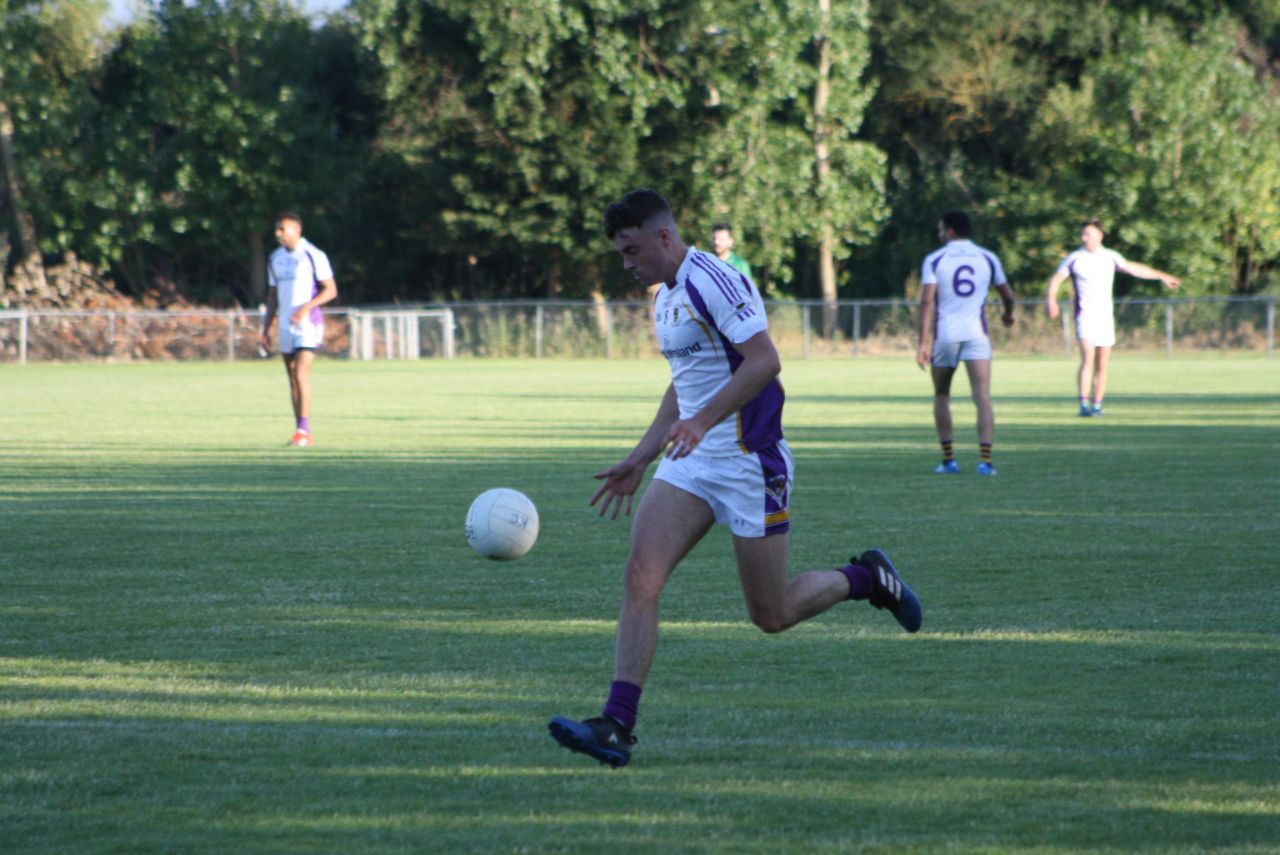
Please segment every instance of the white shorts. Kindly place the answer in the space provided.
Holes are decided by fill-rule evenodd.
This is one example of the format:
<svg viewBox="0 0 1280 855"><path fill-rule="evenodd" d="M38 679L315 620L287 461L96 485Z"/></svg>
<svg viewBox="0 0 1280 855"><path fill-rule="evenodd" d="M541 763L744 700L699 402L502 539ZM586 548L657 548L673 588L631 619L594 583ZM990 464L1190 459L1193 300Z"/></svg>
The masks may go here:
<svg viewBox="0 0 1280 855"><path fill-rule="evenodd" d="M960 361L975 360L990 360L992 356L992 351L989 337L984 337L978 339L934 344L932 351L931 364L936 367L953 368L957 367Z"/></svg>
<svg viewBox="0 0 1280 855"><path fill-rule="evenodd" d="M282 354L289 354L299 349L319 349L322 345L324 329L323 323L317 324L308 319L301 324L294 324L285 319L278 324L279 350Z"/></svg>
<svg viewBox="0 0 1280 855"><path fill-rule="evenodd" d="M711 507L718 523L729 526L734 535L756 538L789 531L789 497L794 475L793 459L784 440L758 452L727 457L715 457L692 454L678 460L663 457L654 477L702 499Z"/></svg>
<svg viewBox="0 0 1280 855"><path fill-rule="evenodd" d="M1114 346L1116 340L1114 314L1110 312L1104 313L1082 313L1076 316L1076 332L1077 338L1087 340L1095 347L1107 347Z"/></svg>

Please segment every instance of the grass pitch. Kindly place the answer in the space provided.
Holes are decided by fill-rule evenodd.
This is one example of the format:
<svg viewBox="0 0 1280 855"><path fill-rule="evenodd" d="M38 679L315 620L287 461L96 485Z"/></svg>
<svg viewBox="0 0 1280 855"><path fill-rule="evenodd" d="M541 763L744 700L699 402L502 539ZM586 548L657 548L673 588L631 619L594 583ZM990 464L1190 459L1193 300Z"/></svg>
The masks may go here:
<svg viewBox="0 0 1280 855"><path fill-rule="evenodd" d="M723 530L714 531L677 572L665 596L661 648L641 706L640 741L631 766L616 772L555 746L544 729L551 715L596 715L610 679L613 629L629 524L599 520L586 505L596 472L625 453L651 419L667 377L664 362L318 363L313 449L288 449L287 385L278 363L0 367L0 847L12 851L463 851L1280 852L1280 464L1280 361L1246 358L1147 360L1118 353L1105 419L1076 418L1072 361L996 360L997 479L974 476L973 409L958 378L954 410L963 476L937 477L928 380L907 360L791 360L785 367L787 433L798 462L792 566L830 566L871 545L886 548L925 603L925 628L913 638L866 604L845 604L781 636L764 637L747 622ZM543 533L533 553L513 565L482 561L466 548L461 523L472 496L493 485L521 488L540 506Z"/></svg>

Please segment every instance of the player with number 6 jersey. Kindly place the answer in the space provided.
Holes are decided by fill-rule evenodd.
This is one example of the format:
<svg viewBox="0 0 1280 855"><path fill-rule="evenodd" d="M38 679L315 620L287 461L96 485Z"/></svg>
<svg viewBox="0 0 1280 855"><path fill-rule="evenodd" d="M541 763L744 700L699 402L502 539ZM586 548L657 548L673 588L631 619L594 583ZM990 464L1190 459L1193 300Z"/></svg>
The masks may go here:
<svg viewBox="0 0 1280 855"><path fill-rule="evenodd" d="M997 474L992 461L994 417L990 394L990 364L992 353L985 316L985 302L992 286L998 290L1005 308L1002 321L1006 327L1013 324L1014 298L998 256L969 239L971 223L964 211L945 212L938 223L938 237L944 246L927 256L923 262L917 362L922 370L930 364L934 388L934 417L944 460L934 469L937 474L956 474L959 470L953 448L953 427L950 409L950 385L960 361L965 363L977 412L980 460L977 467L978 475L991 476Z"/></svg>

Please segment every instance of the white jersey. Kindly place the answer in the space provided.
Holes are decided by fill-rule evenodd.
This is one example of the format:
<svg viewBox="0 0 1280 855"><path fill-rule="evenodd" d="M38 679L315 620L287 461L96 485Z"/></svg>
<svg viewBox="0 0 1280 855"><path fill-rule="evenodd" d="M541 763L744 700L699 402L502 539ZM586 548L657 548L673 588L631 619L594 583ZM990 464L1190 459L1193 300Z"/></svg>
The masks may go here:
<svg viewBox="0 0 1280 855"><path fill-rule="evenodd" d="M967 239L955 239L926 257L922 266L922 285L937 285L936 313L934 321L936 344L977 340L987 336L984 306L991 287L1008 284L1002 266L996 255Z"/></svg>
<svg viewBox="0 0 1280 855"><path fill-rule="evenodd" d="M292 252L281 245L269 257L268 268L269 286L276 288L280 327L286 327L294 310L311 300L320 290L320 282L334 277L327 255L302 237ZM324 317L317 306L310 311L310 321L314 324L321 324Z"/></svg>
<svg viewBox="0 0 1280 855"><path fill-rule="evenodd" d="M1088 321L1113 317L1113 285L1116 271L1125 269L1126 262L1122 254L1107 248L1102 248L1093 253L1081 248L1070 253L1059 266L1057 273L1070 273L1074 292L1074 311L1077 321L1084 319Z"/></svg>
<svg viewBox="0 0 1280 855"><path fill-rule="evenodd" d="M690 247L674 281L660 286L655 295L654 312L655 328L661 352L669 361L681 419L697 415L728 382L744 359L734 346L768 329L763 300L749 278L717 258ZM695 453L710 456L728 456L762 450L783 439L781 421L784 395L781 385L775 377L755 398L707 432Z"/></svg>

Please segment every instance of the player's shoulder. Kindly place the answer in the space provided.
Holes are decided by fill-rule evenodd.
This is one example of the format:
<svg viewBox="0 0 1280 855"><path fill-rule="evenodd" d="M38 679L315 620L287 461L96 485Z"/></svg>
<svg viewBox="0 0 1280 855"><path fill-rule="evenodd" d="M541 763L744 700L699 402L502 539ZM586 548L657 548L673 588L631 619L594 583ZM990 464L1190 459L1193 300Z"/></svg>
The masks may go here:
<svg viewBox="0 0 1280 855"><path fill-rule="evenodd" d="M924 259L924 264L929 265L933 264L943 258L947 254L950 245L948 244L940 247L927 254Z"/></svg>
<svg viewBox="0 0 1280 855"><path fill-rule="evenodd" d="M324 251L308 240L304 238L299 241L299 248L303 250L306 254L315 258L323 258L327 260L328 256Z"/></svg>
<svg viewBox="0 0 1280 855"><path fill-rule="evenodd" d="M682 285L694 287L705 298L715 299L718 295L727 301L741 297L744 290L744 276L734 268L710 254L692 248L679 271L679 281Z"/></svg>

